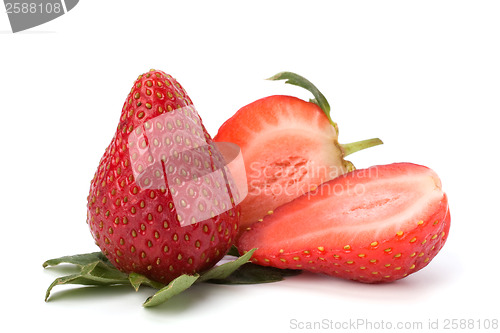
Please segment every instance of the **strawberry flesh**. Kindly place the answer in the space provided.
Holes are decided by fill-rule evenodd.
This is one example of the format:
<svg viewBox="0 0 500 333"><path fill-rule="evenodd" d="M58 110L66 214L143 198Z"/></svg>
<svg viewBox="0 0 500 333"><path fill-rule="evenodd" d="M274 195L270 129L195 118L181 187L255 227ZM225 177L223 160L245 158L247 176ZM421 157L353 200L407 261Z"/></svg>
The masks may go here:
<svg viewBox="0 0 500 333"><path fill-rule="evenodd" d="M290 201L324 182L332 179L352 169L352 163L343 160L343 153L337 142L337 132L318 105L290 96L271 96L256 101L242 108L231 118L222 125L214 139L218 142L232 142L240 146L244 159L248 185L248 194L241 206L242 212L240 224L242 230L262 218L277 207Z"/></svg>
<svg viewBox="0 0 500 333"><path fill-rule="evenodd" d="M448 235L450 220L447 197L442 190L440 180L434 171L423 166L406 163L398 163L353 171L323 184L316 189L278 208L261 222L254 225L241 236L238 245L241 252L258 247L252 258L255 263L283 268L309 270L368 283L394 281L417 271L426 266L443 246Z"/></svg>

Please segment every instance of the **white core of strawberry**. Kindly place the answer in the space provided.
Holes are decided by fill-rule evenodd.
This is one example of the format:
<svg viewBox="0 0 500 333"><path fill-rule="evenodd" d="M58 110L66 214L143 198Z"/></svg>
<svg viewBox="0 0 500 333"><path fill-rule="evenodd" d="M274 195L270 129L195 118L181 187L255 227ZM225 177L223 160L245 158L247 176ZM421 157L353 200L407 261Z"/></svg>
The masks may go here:
<svg viewBox="0 0 500 333"><path fill-rule="evenodd" d="M183 226L191 225L222 214L241 202L247 194L247 186L244 162L238 146L231 143L208 143L205 137L200 118L194 107L190 105L160 115L147 121L141 126L134 129L129 136L128 143L131 164L136 183L143 189L167 190L171 193L179 222ZM219 146L227 155L222 155Z"/></svg>

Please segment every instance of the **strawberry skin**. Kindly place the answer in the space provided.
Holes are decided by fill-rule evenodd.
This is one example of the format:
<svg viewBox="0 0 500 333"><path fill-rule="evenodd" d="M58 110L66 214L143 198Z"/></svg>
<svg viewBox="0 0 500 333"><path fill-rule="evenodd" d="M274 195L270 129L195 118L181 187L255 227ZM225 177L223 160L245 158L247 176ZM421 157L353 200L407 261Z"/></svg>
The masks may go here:
<svg viewBox="0 0 500 333"><path fill-rule="evenodd" d="M231 246L237 232L239 217L239 206L229 205L223 210L214 212L210 199L218 199L216 191L212 190L208 173L221 168L223 159L203 125L190 99L180 84L169 75L161 71L152 70L136 80L124 104L116 133L100 161L97 171L92 179L87 208L87 222L97 245L110 261L119 269L127 273L135 272L162 283L167 283L179 275L190 274L208 269L220 260ZM194 161L203 161L209 171L205 172L205 177L196 177ZM172 179L187 186L180 185L173 190L170 183ZM163 151L177 158L158 158ZM181 181L197 178L192 184ZM176 135L171 137L169 130ZM204 185L203 180L210 184Z"/></svg>
<svg viewBox="0 0 500 333"><path fill-rule="evenodd" d="M259 248L253 255L253 262L265 266L273 266L278 268L301 269L367 283L389 282L403 278L425 267L442 248L448 236L450 225L450 215L446 193L442 192L440 179L432 170L423 166L407 163L397 163L353 171L323 184L316 189L278 208L261 222L255 224L240 237L238 245L239 250L243 252L255 247Z"/></svg>

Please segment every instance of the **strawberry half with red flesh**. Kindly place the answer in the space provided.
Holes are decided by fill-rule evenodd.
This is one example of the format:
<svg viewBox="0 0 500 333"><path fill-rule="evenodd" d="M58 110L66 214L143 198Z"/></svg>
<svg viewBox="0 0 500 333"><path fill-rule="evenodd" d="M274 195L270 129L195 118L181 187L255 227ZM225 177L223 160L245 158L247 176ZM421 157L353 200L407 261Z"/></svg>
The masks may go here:
<svg viewBox="0 0 500 333"><path fill-rule="evenodd" d="M231 175L226 171L224 159L204 127L190 99L180 84L169 75L161 71L153 70L140 76L135 82L124 104L116 134L104 154L92 182L88 199L88 223L96 243L111 262L121 271L138 273L158 282L167 283L179 275L196 273L208 269L220 260L232 245L237 231L240 212L235 188L230 186Z"/></svg>
<svg viewBox="0 0 500 333"><path fill-rule="evenodd" d="M255 224L239 238L239 250L243 252L255 248L259 248L253 255L253 262L261 265L292 269L301 269L368 283L393 281L402 278L423 268L433 259L443 246L448 236L450 225L450 216L447 197L442 189L440 180L434 171L424 166L406 163L397 163L353 171L323 184L316 189L280 207L271 215L264 218L263 222Z"/></svg>
<svg viewBox="0 0 500 333"><path fill-rule="evenodd" d="M316 99L309 102L290 96L271 96L256 101L242 108L221 126L213 140L236 143L241 149L245 165L249 193L241 205L240 233L272 211L277 207L292 200L325 182L354 169L351 162L344 160L344 157L356 151L383 143L378 139L372 139L345 145L339 144L337 124L330 119L330 107L326 99L312 83L297 74L286 72L272 76L272 80L287 79L286 83L300 86L312 92Z"/></svg>

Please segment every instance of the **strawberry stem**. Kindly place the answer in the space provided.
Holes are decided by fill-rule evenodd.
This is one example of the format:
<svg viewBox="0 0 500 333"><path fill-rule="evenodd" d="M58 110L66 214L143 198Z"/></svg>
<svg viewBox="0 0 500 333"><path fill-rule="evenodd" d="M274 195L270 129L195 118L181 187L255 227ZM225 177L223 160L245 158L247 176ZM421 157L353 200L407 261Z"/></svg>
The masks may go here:
<svg viewBox="0 0 500 333"><path fill-rule="evenodd" d="M371 138L373 139L369 139L350 143L346 144L340 144L341 147L344 154L344 157L361 150L369 148L375 146L383 144L382 140L378 138Z"/></svg>

